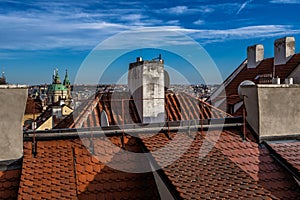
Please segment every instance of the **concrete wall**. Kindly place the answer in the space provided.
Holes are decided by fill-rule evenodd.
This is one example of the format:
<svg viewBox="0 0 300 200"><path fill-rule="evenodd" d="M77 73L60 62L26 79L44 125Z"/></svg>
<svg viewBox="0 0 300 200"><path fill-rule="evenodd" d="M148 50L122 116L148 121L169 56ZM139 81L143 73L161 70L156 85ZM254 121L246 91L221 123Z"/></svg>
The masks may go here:
<svg viewBox="0 0 300 200"><path fill-rule="evenodd" d="M143 105L141 99L142 101L143 95L143 87L142 89L143 83L143 77L142 79L143 73L143 67L142 62L141 64L129 69L128 76L128 86L132 96L134 100L135 105L137 109L140 119L142 119L143 113Z"/></svg>
<svg viewBox="0 0 300 200"><path fill-rule="evenodd" d="M149 99L147 100L143 100L143 122L147 123L154 122L164 122L164 82L165 82L164 77L164 68L163 63L156 62L154 63L148 63L144 64L143 75L143 99Z"/></svg>
<svg viewBox="0 0 300 200"><path fill-rule="evenodd" d="M27 95L28 95L27 88L14 87L10 88L0 87L0 130L0 161L6 161L18 159L22 157L23 153L23 138L22 121L24 114L26 105Z"/></svg>
<svg viewBox="0 0 300 200"><path fill-rule="evenodd" d="M128 79L128 83L129 89L132 95L140 117L144 123L159 122L164 122L164 65L162 60L158 61L138 61L135 63L131 63L129 67Z"/></svg>
<svg viewBox="0 0 300 200"><path fill-rule="evenodd" d="M257 134L259 133L259 120L258 101L258 97L257 88L252 86L241 86L241 92L243 96L244 94L244 102L246 106L246 119L248 123Z"/></svg>
<svg viewBox="0 0 300 200"><path fill-rule="evenodd" d="M247 121L251 127L255 130L261 140L274 137L296 137L300 135L300 85L264 85L248 86L242 86L242 94L249 96L245 100L245 104L248 116L247 117Z"/></svg>

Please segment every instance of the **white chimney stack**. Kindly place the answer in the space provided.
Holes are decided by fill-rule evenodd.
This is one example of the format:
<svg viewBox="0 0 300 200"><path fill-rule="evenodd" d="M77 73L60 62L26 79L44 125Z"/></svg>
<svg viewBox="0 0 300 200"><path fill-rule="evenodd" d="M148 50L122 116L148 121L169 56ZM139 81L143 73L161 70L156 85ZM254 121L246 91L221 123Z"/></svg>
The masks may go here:
<svg viewBox="0 0 300 200"><path fill-rule="evenodd" d="M279 65L286 64L289 59L295 54L295 38L293 37L285 37L283 38L282 38L275 40L274 45L274 65Z"/></svg>
<svg viewBox="0 0 300 200"><path fill-rule="evenodd" d="M259 64L264 58L264 46L260 44L256 44L258 45L248 46L247 51L247 58L248 62L247 67L250 68L256 68Z"/></svg>

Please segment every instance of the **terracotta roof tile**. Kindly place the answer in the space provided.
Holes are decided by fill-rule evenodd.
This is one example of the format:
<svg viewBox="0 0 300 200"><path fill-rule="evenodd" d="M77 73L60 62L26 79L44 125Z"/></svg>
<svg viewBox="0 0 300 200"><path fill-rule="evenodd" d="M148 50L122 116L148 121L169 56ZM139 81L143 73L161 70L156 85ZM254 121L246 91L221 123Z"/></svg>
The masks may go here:
<svg viewBox="0 0 300 200"><path fill-rule="evenodd" d="M276 142L268 142L268 145L282 158L287 162L290 164L300 173L300 141L290 141L284 142L286 141L282 141L278 143Z"/></svg>
<svg viewBox="0 0 300 200"><path fill-rule="evenodd" d="M42 113L43 109L41 100L37 99L34 99L30 97L27 98L27 99L25 111L25 114L34 114L38 115L38 114Z"/></svg>
<svg viewBox="0 0 300 200"><path fill-rule="evenodd" d="M111 138L109 143L102 138L93 138L94 149L93 156L83 144L89 145L89 139L58 140L52 141L38 141L37 146L38 153L36 157L32 157L32 142L24 142L24 157L23 166L18 199L28 199L33 196L36 198L51 199L77 199L98 199L103 197L111 199L117 199L121 197L124 199L158 199L158 193L152 173L142 173L132 174L116 170L107 166L99 161L95 156L101 156L101 160L108 160L115 159L113 156L117 148L111 148L116 145L120 145L120 138ZM135 148L138 144L132 137L126 139L127 143L126 149L141 151L141 148ZM119 161L123 165L130 167L140 163L130 157L126 157Z"/></svg>
<svg viewBox="0 0 300 200"><path fill-rule="evenodd" d="M193 198L241 198L296 199L300 198L300 190L292 176L283 169L270 155L266 147L261 147L254 141L243 141L239 135L239 131L223 131L213 149L203 159L199 159L199 149L208 144L203 143L206 133L201 134L200 132L196 133L195 139L188 150L176 161L162 170L164 174L182 198L190 199ZM153 137L142 139L147 149L152 152L170 143L163 134L158 134ZM184 133L176 133L182 135L179 143L171 143L170 151L181 148L184 143L189 139ZM166 159L171 159L173 155L154 154L153 156L158 163Z"/></svg>
<svg viewBox="0 0 300 200"><path fill-rule="evenodd" d="M119 125L123 124L123 114L125 118L125 124L132 124L140 122L137 112L132 100L128 102L129 101L124 100L123 103L124 103L123 107L128 109L124 109L124 113L122 113L122 99L129 99L130 97L128 93L122 92L118 92L114 93L101 93L97 94L94 98L88 100L82 105L72 114L57 125L56 128L71 128L92 127L96 127L100 125L100 117L99 113L103 110L106 111L110 125ZM224 112L215 108L208 104L187 94L183 93L173 94L175 93L166 93L165 98L165 105L167 116L165 117L171 121L176 121L192 119L200 119L223 118L229 115Z"/></svg>
<svg viewBox="0 0 300 200"><path fill-rule="evenodd" d="M17 197L21 173L21 169L14 169L16 170L12 170L0 171L0 199L16 199Z"/></svg>

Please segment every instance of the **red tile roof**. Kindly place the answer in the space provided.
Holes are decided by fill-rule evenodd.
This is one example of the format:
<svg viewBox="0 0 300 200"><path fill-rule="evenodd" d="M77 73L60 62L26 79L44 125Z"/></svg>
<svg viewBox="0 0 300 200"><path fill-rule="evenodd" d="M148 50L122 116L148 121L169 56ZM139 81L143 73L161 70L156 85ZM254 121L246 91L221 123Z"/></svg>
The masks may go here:
<svg viewBox="0 0 300 200"><path fill-rule="evenodd" d="M283 159L288 163L292 165L292 167L299 171L298 172L300 175L300 141L290 141L284 142L286 141L283 141L279 142L268 142L268 145Z"/></svg>
<svg viewBox="0 0 300 200"><path fill-rule="evenodd" d="M80 139L73 139L69 140L38 141L37 146L37 157L33 157L32 152L32 142L24 142L24 157L23 166L18 199L29 199L33 197L40 199L77 199L111 199L158 199L158 193L152 173L127 173L113 169L98 161L86 148ZM114 143L105 142L104 138L93 138L94 149L94 155L107 159L112 159L113 147L115 145L121 146L119 137L113 137L109 139ZM129 136L126 141L126 148L131 151L138 152L140 148L135 139ZM122 164L131 167L131 165L142 164L143 162L138 163L128 157L122 159ZM88 142L88 139L83 139L84 143Z"/></svg>
<svg viewBox="0 0 300 200"><path fill-rule="evenodd" d="M42 113L43 109L41 101L38 99L34 99L30 97L27 98L27 99L25 111L25 114L34 114L38 115L38 114Z"/></svg>
<svg viewBox="0 0 300 200"><path fill-rule="evenodd" d="M130 97L128 93L120 92L114 93L98 93L94 98L87 101L77 109L68 117L56 126L55 128L70 128L91 127L95 127L100 126L100 113L102 110L106 111L110 125L121 125L123 122L123 118L125 118L125 124L131 124L135 123L140 122L137 112L132 100L128 101ZM218 109L213 107L207 103L183 93L173 94L175 93L166 93L165 98L165 109L167 114L166 118L172 121L176 121L192 119L200 119L223 118L229 116L228 114ZM122 98L124 103L123 107L128 109L124 109L124 115L122 112Z"/></svg>
<svg viewBox="0 0 300 200"><path fill-rule="evenodd" d="M0 199L16 199L17 197L21 173L21 169L16 169L12 170L0 171Z"/></svg>
<svg viewBox="0 0 300 200"><path fill-rule="evenodd" d="M190 147L178 160L163 169L164 174L181 197L185 199L212 198L221 198L230 199L237 198L296 199L300 199L300 191L298 186L293 177L289 174L277 163L273 159L265 147L260 147L256 142L252 141L243 142L237 131L223 131L214 148L203 159L199 159L199 149L205 147L210 143L203 143L207 133L202 134L197 131L195 138ZM170 148L171 154L157 154L153 155L155 159L158 163L164 160L172 158L174 150L182 148L190 139L185 133L178 133L180 138L176 143L167 139L164 134L158 134L154 137L143 139L146 148L150 151L154 151L165 146L167 144L172 144ZM215 133L209 131L210 135ZM173 139L176 136L172 134Z"/></svg>

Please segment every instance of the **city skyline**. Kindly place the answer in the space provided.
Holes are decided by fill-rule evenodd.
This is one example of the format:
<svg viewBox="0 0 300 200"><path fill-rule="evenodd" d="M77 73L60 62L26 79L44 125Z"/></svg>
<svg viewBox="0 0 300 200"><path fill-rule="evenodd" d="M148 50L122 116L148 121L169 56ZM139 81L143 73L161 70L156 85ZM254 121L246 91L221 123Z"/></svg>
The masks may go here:
<svg viewBox="0 0 300 200"><path fill-rule="evenodd" d="M262 43L265 48L265 57L273 57L273 43L276 38L293 35L296 39L296 53L300 48L297 42L300 37L300 24L297 20L300 1L294 0L272 0L263 2L254 0L242 1L181 1L176 3L168 1L135 2L117 1L91 1L87 2L55 1L48 2L42 1L19 1L9 0L0 2L0 25L6 28L0 29L0 70L5 71L8 83L33 84L51 83L53 69L58 68L62 74L67 68L72 83L81 64L92 49L102 42L118 33L125 31L148 27L159 27L164 30L177 31L190 37L200 44L208 53L216 64L223 78L227 77L246 57L246 47L253 44ZM141 55L147 59L152 59L155 53L148 53L145 49L141 54L138 50L125 59L123 70L127 71L129 62L134 62L136 57ZM172 61L174 57L168 52L163 55L167 65L175 68L180 68L179 62ZM120 70L116 70L106 76L108 80L114 80ZM191 81L196 84L197 79Z"/></svg>

